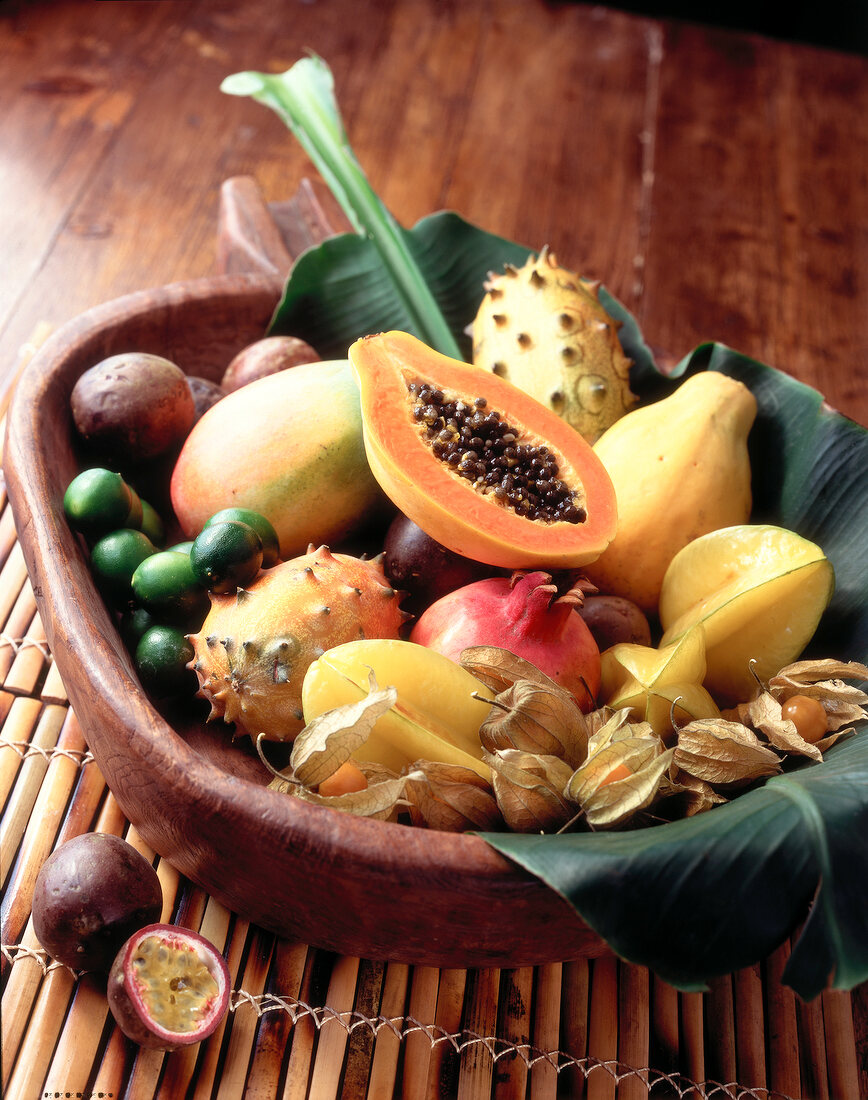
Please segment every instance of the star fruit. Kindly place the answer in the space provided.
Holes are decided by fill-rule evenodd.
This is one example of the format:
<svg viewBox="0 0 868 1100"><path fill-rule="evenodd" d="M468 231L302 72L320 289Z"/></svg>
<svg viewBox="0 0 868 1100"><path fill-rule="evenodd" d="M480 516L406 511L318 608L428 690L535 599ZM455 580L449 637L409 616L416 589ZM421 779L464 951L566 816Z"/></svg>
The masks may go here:
<svg viewBox="0 0 868 1100"><path fill-rule="evenodd" d="M600 699L613 711L629 707L633 720L648 722L656 733L665 739L673 734L675 727L695 719L719 717L719 710L708 691L702 685L706 672L704 628L697 626L669 645L654 648L632 643L617 643L602 654Z"/></svg>

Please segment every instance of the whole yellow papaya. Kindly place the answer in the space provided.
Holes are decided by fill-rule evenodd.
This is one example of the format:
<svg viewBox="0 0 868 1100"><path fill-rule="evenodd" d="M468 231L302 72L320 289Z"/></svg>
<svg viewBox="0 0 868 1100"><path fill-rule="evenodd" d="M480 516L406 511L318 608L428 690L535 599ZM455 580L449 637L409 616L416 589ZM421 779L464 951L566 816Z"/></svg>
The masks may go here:
<svg viewBox="0 0 868 1100"><path fill-rule="evenodd" d="M752 507L751 474L747 440L757 412L756 398L744 384L715 370L692 375L669 397L631 411L614 423L593 446L615 485L619 524L614 540L597 560L583 568L588 577L601 591L630 599L647 613L656 613L665 570L677 552L698 536L728 526L747 523Z"/></svg>

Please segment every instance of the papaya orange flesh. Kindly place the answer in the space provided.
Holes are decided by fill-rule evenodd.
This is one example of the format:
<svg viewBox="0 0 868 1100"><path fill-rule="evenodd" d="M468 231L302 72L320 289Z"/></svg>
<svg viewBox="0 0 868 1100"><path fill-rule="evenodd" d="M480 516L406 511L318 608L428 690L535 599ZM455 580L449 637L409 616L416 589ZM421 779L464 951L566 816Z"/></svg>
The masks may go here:
<svg viewBox="0 0 868 1100"><path fill-rule="evenodd" d="M574 569L598 558L614 536L617 523L615 492L609 475L589 444L561 418L516 387L484 369L442 355L407 333L393 331L359 339L348 352L360 391L365 450L372 473L393 503L425 532L453 552L490 565L515 569L543 566L555 569ZM544 447L557 463L557 479L569 489L566 511L572 507L573 520L560 519L561 512L526 516L496 494L494 484L480 486L436 454L424 424L415 419L413 384L427 383L443 393L447 402L459 400L472 407L478 397L506 424L520 446Z"/></svg>

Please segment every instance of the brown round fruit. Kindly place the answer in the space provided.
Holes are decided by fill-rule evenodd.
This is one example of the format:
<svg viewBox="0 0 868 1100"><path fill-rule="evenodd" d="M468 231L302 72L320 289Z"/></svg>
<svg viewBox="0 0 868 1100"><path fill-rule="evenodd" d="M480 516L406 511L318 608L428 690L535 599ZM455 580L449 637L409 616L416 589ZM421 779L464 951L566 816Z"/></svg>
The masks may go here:
<svg viewBox="0 0 868 1100"><path fill-rule="evenodd" d="M52 957L74 969L108 971L121 944L137 929L158 919L162 909L162 888L154 868L135 848L118 836L100 833L87 833L74 838L56 849L42 865L36 880L32 905L34 932L41 945Z"/></svg>
<svg viewBox="0 0 868 1100"><path fill-rule="evenodd" d="M167 453L183 441L193 424L195 413L194 399L185 374L178 366L166 359L152 354L134 352L111 356L87 370L76 382L70 398L73 418L78 433L98 452L127 465L149 460Z"/></svg>
<svg viewBox="0 0 868 1100"><path fill-rule="evenodd" d="M151 924L132 935L119 951L112 965L107 986L107 999L114 1018L125 1035L141 1046L154 1049L172 1050L201 1041L218 1027L229 1007L230 978L226 962L215 946L202 936L188 929L168 924Z"/></svg>
<svg viewBox="0 0 868 1100"><path fill-rule="evenodd" d="M618 643L630 643L651 646L651 632L648 620L639 607L631 601L623 597L608 595L590 595L585 597L583 606L577 610L590 630L601 652Z"/></svg>
<svg viewBox="0 0 868 1100"><path fill-rule="evenodd" d="M197 421L215 404L225 396L225 392L219 384L208 379L197 376L188 376L187 381L193 396L195 413L193 418Z"/></svg>
<svg viewBox="0 0 868 1100"><path fill-rule="evenodd" d="M321 361L320 355L302 339L290 336L274 336L264 338L242 349L229 364L221 381L221 388L227 393L234 391L258 379L304 363Z"/></svg>
<svg viewBox="0 0 868 1100"><path fill-rule="evenodd" d="M386 534L384 546L384 567L386 575L394 587L408 593L402 604L405 610L417 615L439 598L472 582L509 572L504 570L477 562L452 552L429 536L405 515L399 514L392 520Z"/></svg>

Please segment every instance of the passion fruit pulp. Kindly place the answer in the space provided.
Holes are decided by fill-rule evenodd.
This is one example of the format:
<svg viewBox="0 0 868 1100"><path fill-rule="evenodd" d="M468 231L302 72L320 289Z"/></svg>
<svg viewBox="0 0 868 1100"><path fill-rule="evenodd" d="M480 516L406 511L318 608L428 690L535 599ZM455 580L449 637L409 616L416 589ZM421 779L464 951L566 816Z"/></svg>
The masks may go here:
<svg viewBox="0 0 868 1100"><path fill-rule="evenodd" d="M100 833L87 833L69 840L50 855L37 875L32 904L34 931L42 947L55 959L76 970L108 971L119 948L135 930L158 919L162 909L162 890L158 876L150 862L130 844L118 836Z"/></svg>
<svg viewBox="0 0 868 1100"><path fill-rule="evenodd" d="M107 986L107 1000L116 1022L126 1036L143 1047L170 1051L199 1042L214 1032L224 1018L229 1006L230 979L225 959L212 943L192 930L168 924L151 924L134 933L119 951L111 968Z"/></svg>

